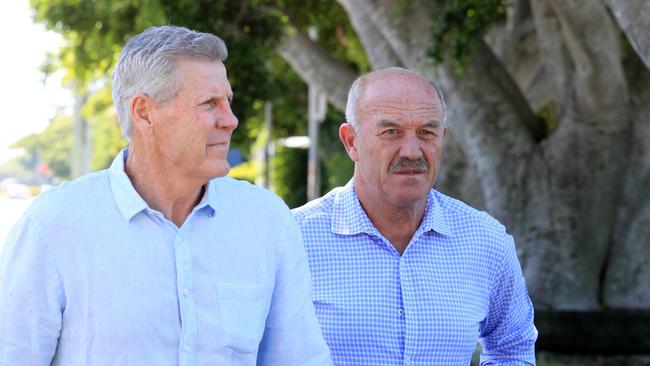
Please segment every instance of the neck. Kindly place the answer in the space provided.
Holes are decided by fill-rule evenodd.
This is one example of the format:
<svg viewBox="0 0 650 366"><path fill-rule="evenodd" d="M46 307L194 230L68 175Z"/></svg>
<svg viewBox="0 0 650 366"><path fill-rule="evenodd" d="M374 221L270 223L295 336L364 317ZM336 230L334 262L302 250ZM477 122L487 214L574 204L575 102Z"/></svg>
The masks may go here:
<svg viewBox="0 0 650 366"><path fill-rule="evenodd" d="M388 199L372 197L366 192L359 189L356 193L363 208L372 223L383 236L387 238L398 252L401 256L405 250L422 221L426 207L427 197L418 201L401 205L396 205L390 202Z"/></svg>
<svg viewBox="0 0 650 366"><path fill-rule="evenodd" d="M176 169L166 166L156 159L146 154L140 154L138 150L129 149L129 154L125 166L125 171L137 192L151 208L161 212L166 218L180 228L192 210L201 199L205 182L190 179L179 175Z"/></svg>

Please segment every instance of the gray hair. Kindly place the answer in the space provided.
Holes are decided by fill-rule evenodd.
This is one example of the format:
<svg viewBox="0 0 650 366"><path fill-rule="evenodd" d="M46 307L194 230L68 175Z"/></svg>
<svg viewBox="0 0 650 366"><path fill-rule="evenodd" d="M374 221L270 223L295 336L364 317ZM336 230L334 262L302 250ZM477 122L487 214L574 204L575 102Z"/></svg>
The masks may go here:
<svg viewBox="0 0 650 366"><path fill-rule="evenodd" d="M346 121L352 125L356 133L360 132L358 117L357 116L359 100L364 90L369 78L377 72L398 71L409 73L421 78L426 81L432 86L436 93L443 110L443 119L442 123L446 126L447 120L447 108L445 99L441 88L434 82L425 78L418 74L402 68L396 67L393 67L379 70L361 76L356 79L350 88L348 95L345 113Z"/></svg>
<svg viewBox="0 0 650 366"><path fill-rule="evenodd" d="M176 62L181 60L214 61L225 61L228 54L227 48L223 40L213 34L197 32L184 27L170 26L160 26L149 28L129 40L124 47L114 70L112 95L123 136L130 142L130 137L132 132L130 112L130 104L133 97L138 94L146 94L153 98L157 103L164 104L172 100L182 86L179 77Z"/></svg>

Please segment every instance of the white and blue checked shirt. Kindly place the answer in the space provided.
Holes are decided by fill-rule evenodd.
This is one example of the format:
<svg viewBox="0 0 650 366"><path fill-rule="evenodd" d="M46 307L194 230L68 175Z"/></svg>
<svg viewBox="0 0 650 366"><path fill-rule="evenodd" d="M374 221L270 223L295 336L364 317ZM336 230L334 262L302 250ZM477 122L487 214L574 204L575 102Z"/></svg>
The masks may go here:
<svg viewBox="0 0 650 366"><path fill-rule="evenodd" d="M534 345L537 335L533 322L533 309L516 254L513 239L499 222L489 216L434 190L430 191L423 220L402 256L372 224L360 204L351 181L344 187L340 187L294 211L303 233L313 280L313 300L325 339L330 349L335 365L422 365L468 365L478 339L483 347L481 365L535 365Z"/></svg>
<svg viewBox="0 0 650 366"><path fill-rule="evenodd" d="M42 194L15 227L5 243L0 263L0 365L44 365L87 366L116 365L140 366L257 365L280 366L330 365L329 353L321 333L311 300L309 270L299 228L287 207L278 197L258 187L226 177L215 179L207 184L203 198L179 228L147 205L134 189L124 171L125 151L115 159L110 169L91 174Z"/></svg>

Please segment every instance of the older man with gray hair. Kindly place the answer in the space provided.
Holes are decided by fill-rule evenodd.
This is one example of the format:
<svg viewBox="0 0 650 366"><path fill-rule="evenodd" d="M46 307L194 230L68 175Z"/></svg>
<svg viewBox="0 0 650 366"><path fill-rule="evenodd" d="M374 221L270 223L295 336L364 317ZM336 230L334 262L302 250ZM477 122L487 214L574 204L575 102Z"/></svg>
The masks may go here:
<svg viewBox="0 0 650 366"><path fill-rule="evenodd" d="M517 258L513 239L495 219L433 189L437 176L447 128L445 103L440 89L416 73L400 68L387 68L363 75L354 82L349 93L346 118L339 130L344 147L355 164L353 179L345 186L335 189L323 197L295 210L304 238L313 278L313 302L336 366L375 365L469 365L477 340L484 346L480 365L530 365L535 363L534 346L537 334L533 321L533 309Z"/></svg>
<svg viewBox="0 0 650 366"><path fill-rule="evenodd" d="M327 365L331 363L311 302L310 277L300 232L288 208L279 198L260 188L225 177L229 169L226 157L232 132L239 124L230 107L233 95L223 62L228 54L224 42L216 36L179 27L167 26L150 28L128 41L114 71L113 96L121 126L130 146L116 157L110 168L83 177L40 195L8 236L0 262L0 364L15 365Z"/></svg>

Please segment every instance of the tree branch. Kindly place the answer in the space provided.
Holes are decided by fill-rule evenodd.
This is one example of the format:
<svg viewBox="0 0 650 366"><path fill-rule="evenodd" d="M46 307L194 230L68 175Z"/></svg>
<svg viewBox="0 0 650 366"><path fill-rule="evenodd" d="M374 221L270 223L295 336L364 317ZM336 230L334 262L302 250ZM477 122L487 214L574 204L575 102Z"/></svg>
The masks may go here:
<svg viewBox="0 0 650 366"><path fill-rule="evenodd" d="M602 3L597 1L590 1L582 3L568 2L561 0L531 1L538 36L538 40L555 91L554 95L562 108L559 112L560 118L567 113L574 114L580 117L567 119L572 123L588 122L620 119L621 113L627 99L627 88L621 62L621 53L619 43L618 32ZM601 123L600 128L619 130L623 124L617 123Z"/></svg>
<svg viewBox="0 0 650 366"><path fill-rule="evenodd" d="M368 20L368 15L358 1L354 0L337 0L341 4L347 13L352 25L360 39L374 69L379 69L392 66L402 66L402 62L389 44L385 39L374 23Z"/></svg>
<svg viewBox="0 0 650 366"><path fill-rule="evenodd" d="M542 61L537 43L536 33L529 0L514 0L508 6L508 17L505 24L495 24L489 32L485 35L484 39L496 56L503 64L524 94L533 111L540 111L552 98L552 92L549 82L546 77L547 72Z"/></svg>
<svg viewBox="0 0 650 366"><path fill-rule="evenodd" d="M650 6L646 0L605 0L606 4L610 8L616 19L620 27L635 50L644 63L646 68L650 70L650 37L648 33L650 29Z"/></svg>
<svg viewBox="0 0 650 366"><path fill-rule="evenodd" d="M426 56L426 50L431 46L431 34L429 27L433 6L429 2L420 4L413 4L409 7L404 9L397 9L396 0L353 0L356 9L360 12L367 15L368 19L381 34L405 67L422 72L430 66Z"/></svg>
<svg viewBox="0 0 650 366"><path fill-rule="evenodd" d="M501 63L483 41L478 41L476 48L464 70L462 75L457 74L449 63L445 63L439 73L445 86L451 108L451 128L455 129L467 155L476 166L481 180L486 206L490 212L503 221L513 217L512 212L517 212L524 203L512 197L518 190L516 186L524 181L523 177L526 173L527 161L535 145L532 129L540 125L521 92ZM511 173L503 174L504 170Z"/></svg>
<svg viewBox="0 0 650 366"><path fill-rule="evenodd" d="M315 42L310 40L304 33L297 31L295 34L284 39L279 48L278 52L291 66L300 76L307 83L316 85L322 89L327 95L328 100L337 108L344 111L347 99L347 93L352 83L356 77L356 73L346 64L333 58L319 45Z"/></svg>

